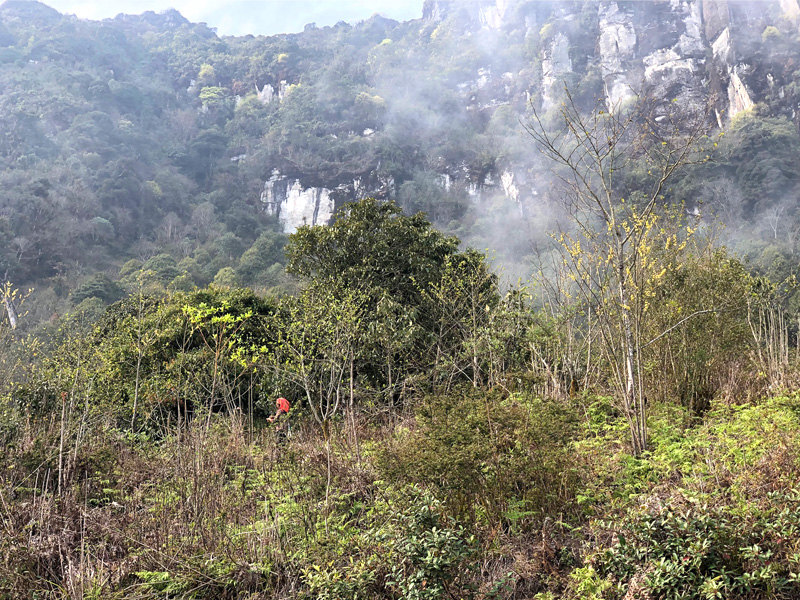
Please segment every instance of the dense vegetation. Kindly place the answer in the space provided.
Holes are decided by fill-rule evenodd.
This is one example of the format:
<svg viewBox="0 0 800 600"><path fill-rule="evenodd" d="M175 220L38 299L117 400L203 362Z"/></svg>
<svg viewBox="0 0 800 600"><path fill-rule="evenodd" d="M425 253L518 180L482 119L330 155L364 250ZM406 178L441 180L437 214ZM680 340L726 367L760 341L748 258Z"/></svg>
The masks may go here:
<svg viewBox="0 0 800 600"><path fill-rule="evenodd" d="M794 273L797 128L770 102L736 118L723 136L711 129L707 116L646 98L611 114L596 105L597 72L568 83L560 110L464 103L457 85L484 65L505 73L522 57L540 61L538 40L510 31L504 48L474 37L457 12L440 25L380 19L271 38L224 38L171 12L92 23L61 16L36 2L6 1L0 8L1 266L18 286L5 285L6 320L0 324L0 598L573 599L800 598L800 396L800 309ZM259 205L258 194L273 168L325 185L367 176L394 181L394 193L342 205L331 226L305 226L287 237ZM542 210L531 230L509 233L507 213L468 201L467 183L497 175L501 161L518 161L536 149L544 154L557 177L544 179L541 163L525 167L563 208ZM509 285L487 255L471 247L487 231L503 231L500 260L515 257L537 272L530 281ZM293 404L282 430L266 421L280 395ZM588 8L577 21L551 23L537 34L593 26ZM778 29L767 36L780 52L792 53L796 40ZM281 101L266 102L255 93L284 82ZM721 234L711 212L729 225ZM394 80L418 82L398 91Z"/></svg>
<svg viewBox="0 0 800 600"><path fill-rule="evenodd" d="M0 9L0 173L0 272L18 287L38 290L29 300L30 324L64 313L91 296L110 303L136 288L127 276L140 266L155 273L159 286L186 292L220 278L263 291L289 285L283 274L283 234L259 198L274 169L306 186L336 187L358 179L371 196L394 199L410 214L423 210L436 225L478 248L492 248L511 280L530 275L531 246L548 240L555 200L520 120L530 117L528 100L541 98L541 65L545 44L557 33L569 34L574 71L566 82L580 106L590 108L604 89L597 67L586 63L597 28L597 12L587 3L573 20L559 20L548 3L531 3L503 32L475 31L463 13L455 12L442 22L398 22L376 17L359 24L319 28L309 25L303 33L268 37L219 37L207 25L190 23L174 11L91 22L65 16L35 1L7 0ZM753 39L751 53L762 57L781 84L764 91L766 101L733 124L715 151L713 166L689 171L666 192L671 198L719 215L727 225L731 241L759 268L780 278L788 277L797 235L795 159L800 142L790 109L798 77L792 69L798 50L796 36L777 15L764 14L779 35ZM498 191L501 174L509 169L526 179L543 200L521 208ZM504 215L521 211L524 225L511 231L503 227ZM548 22L540 31L527 31L525 21Z"/></svg>
<svg viewBox="0 0 800 600"><path fill-rule="evenodd" d="M659 306L640 372L647 397L647 450L636 453L626 403L615 392L612 349L588 330L577 303L538 305L524 287L502 294L484 256L433 229L422 216L405 217L394 204L367 200L347 207L332 227L303 228L289 238L287 265L305 281L296 295L259 296L248 290L224 287L156 295L140 292L105 309L95 299L35 337L4 332L0 497L3 503L0 590L6 597L499 598L623 598L649 594L659 598L793 598L800 591L797 534L800 500L794 487L800 465L800 399L775 393L795 385L796 359L776 327L783 310L769 284L748 274L738 261L706 243L678 243L683 268L652 277ZM279 393L292 401L289 440L283 443L264 419ZM715 305L721 297L734 300L688 321L671 317Z"/></svg>

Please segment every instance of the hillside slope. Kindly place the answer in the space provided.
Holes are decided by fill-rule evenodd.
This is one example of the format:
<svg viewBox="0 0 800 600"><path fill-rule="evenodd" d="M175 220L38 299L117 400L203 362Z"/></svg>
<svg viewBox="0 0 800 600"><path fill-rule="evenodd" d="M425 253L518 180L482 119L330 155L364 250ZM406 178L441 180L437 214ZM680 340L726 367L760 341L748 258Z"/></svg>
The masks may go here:
<svg viewBox="0 0 800 600"><path fill-rule="evenodd" d="M512 274L526 274L531 246L547 238L557 193L524 128L532 107L554 116L566 85L582 108L624 103L635 93L701 110L710 109L710 125L730 133L713 165L692 173L667 193L693 208L703 203L727 222L730 232L749 241L742 249L766 269L795 252L797 180L794 149L798 148L798 11L796 0L763 3L695 1L655 2L425 2L421 19L400 23L377 16L356 25L308 26L303 33L268 37L220 37L206 25L191 24L175 11L90 22L63 15L33 0L6 0L0 8L0 186L0 268L13 283L38 288L31 300L34 322L48 317L89 296L112 301L134 284L124 277L143 264L156 275L154 284L187 290L216 278L264 289L287 284L282 272L282 236L303 224L327 223L341 203L367 196L397 199L408 212L423 210L438 224L474 246L493 249ZM505 228L509 214L518 225Z"/></svg>

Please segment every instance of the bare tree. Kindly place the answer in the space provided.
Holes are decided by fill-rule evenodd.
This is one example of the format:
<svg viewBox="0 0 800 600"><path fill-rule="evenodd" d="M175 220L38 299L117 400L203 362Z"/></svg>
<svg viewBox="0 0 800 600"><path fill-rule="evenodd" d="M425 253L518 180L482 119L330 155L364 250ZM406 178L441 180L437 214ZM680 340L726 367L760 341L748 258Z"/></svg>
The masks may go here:
<svg viewBox="0 0 800 600"><path fill-rule="evenodd" d="M29 250L33 248L34 244L31 240L24 236L18 236L13 239L12 242L16 255L17 262L21 262L25 257Z"/></svg>
<svg viewBox="0 0 800 600"><path fill-rule="evenodd" d="M778 236L777 237L778 228L784 217L784 205L778 205L769 209L766 213L765 218L773 234L773 239L777 240Z"/></svg>
<svg viewBox="0 0 800 600"><path fill-rule="evenodd" d="M171 211L164 217L159 228L158 233L159 239L163 240L169 243L174 240L182 238L186 229L183 224L180 218L176 213Z"/></svg>
<svg viewBox="0 0 800 600"><path fill-rule="evenodd" d="M557 237L570 280L574 282L577 297L585 304L603 344L620 408L630 425L634 455L640 455L647 449L646 402L640 350L649 342L643 338L648 296L660 271L654 270L653 249L662 230L657 224L659 208L664 204L665 186L681 167L697 160L696 150L707 132L707 115L684 113L674 104L666 107L640 99L623 110L619 106L612 112L598 106L590 112L580 112L568 90L558 121L552 128L534 108L532 121L526 127L542 154L554 164L553 172L560 185L573 228L559 232ZM623 175L635 170L642 174L642 182L629 198Z"/></svg>
<svg viewBox="0 0 800 600"><path fill-rule="evenodd" d="M728 177L723 177L706 183L701 193L701 198L703 205L703 213L709 212L727 226L737 226L741 221L745 199L743 193L734 180Z"/></svg>

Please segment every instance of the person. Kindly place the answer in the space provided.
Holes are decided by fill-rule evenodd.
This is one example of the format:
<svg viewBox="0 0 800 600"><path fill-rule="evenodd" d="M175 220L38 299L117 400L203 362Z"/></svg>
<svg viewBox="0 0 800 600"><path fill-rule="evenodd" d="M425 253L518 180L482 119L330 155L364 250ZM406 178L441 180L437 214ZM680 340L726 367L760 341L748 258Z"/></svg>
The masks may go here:
<svg viewBox="0 0 800 600"><path fill-rule="evenodd" d="M290 410L290 404L285 398L281 397L276 400L276 413L267 419L271 423L278 421L278 425L276 428L276 437L279 443L285 443L287 439L288 425L286 421L286 417Z"/></svg>
<svg viewBox="0 0 800 600"><path fill-rule="evenodd" d="M288 415L290 408L290 404L285 398L281 397L276 400L276 405L277 409L276 414L268 418L268 422L274 422L280 419L284 415Z"/></svg>

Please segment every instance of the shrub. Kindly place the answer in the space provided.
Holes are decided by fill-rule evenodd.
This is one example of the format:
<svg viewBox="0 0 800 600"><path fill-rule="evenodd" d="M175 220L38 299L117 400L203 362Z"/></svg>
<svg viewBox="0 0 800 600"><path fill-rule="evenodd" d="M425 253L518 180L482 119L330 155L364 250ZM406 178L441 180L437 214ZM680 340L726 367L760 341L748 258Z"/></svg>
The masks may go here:
<svg viewBox="0 0 800 600"><path fill-rule="evenodd" d="M766 27L762 33L762 41L765 42L778 39L782 37L780 30L776 27L771 25Z"/></svg>
<svg viewBox="0 0 800 600"><path fill-rule="evenodd" d="M420 491L412 505L397 517L394 529L383 540L391 546L395 557L388 580L389 587L397 589L403 598L409 600L437 600L448 596L464 598L463 594L453 595L459 580L464 580L471 570L470 561L476 556L475 537L467 537L464 529L451 519L443 518L440 513L440 503L429 494ZM469 585L462 585L462 591L471 592Z"/></svg>
<svg viewBox="0 0 800 600"><path fill-rule="evenodd" d="M622 489L617 506L628 507L624 513L607 512L606 520L597 523L596 539L613 540L600 547L574 581L614 589L603 598L635 597L705 599L794 598L800 593L800 490L796 489L800 427L798 398L775 398L756 406L712 406L703 424L679 434L663 420L672 415L672 424L681 417L678 409L661 416L663 422L655 423L652 454L625 465L625 457L614 459L623 463L614 480L604 482L604 487ZM631 494L648 490L647 494Z"/></svg>
<svg viewBox="0 0 800 600"><path fill-rule="evenodd" d="M800 529L800 492L793 490L770 493L765 504L738 511L727 505L710 506L696 496L680 494L662 506L644 508L629 515L619 533L617 542L597 556L594 561L598 572L621 583L617 588L621 593L636 584L648 588L654 597L664 599L686 599L778 597L796 597L800 590L800 557L797 553L797 536Z"/></svg>
<svg viewBox="0 0 800 600"><path fill-rule="evenodd" d="M518 396L502 397L498 394L481 394L470 391L465 397L456 395L429 397L418 408L416 430L397 433L394 440L378 457L379 468L387 478L414 482L432 486L447 498L451 509L463 517L477 518L476 507L492 523L502 522L506 526L522 526L520 519L562 511L572 502L576 473L571 467L568 446L576 428L575 417L559 404Z"/></svg>

